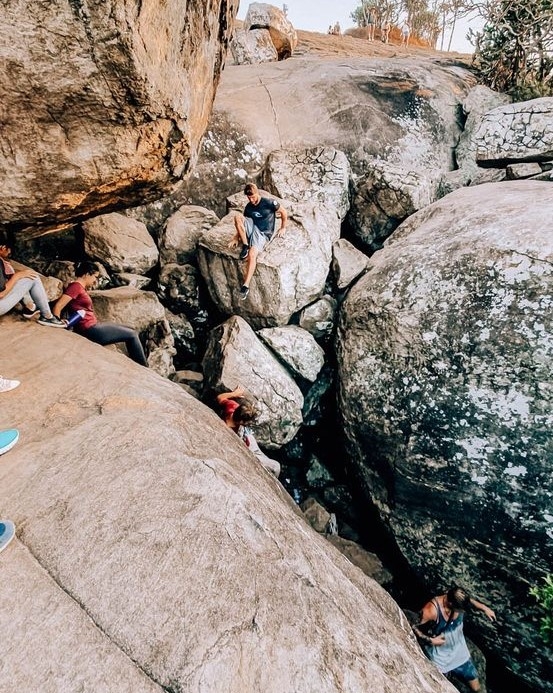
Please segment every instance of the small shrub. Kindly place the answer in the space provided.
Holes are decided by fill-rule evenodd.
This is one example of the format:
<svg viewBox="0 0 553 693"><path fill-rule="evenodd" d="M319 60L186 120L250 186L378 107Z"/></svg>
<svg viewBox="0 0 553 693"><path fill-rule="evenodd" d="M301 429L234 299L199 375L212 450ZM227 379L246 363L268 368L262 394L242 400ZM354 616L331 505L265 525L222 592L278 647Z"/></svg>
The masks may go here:
<svg viewBox="0 0 553 693"><path fill-rule="evenodd" d="M530 589L530 594L535 598L542 613L540 620L540 633L546 645L553 644L553 574L547 574L543 579L543 585L536 585Z"/></svg>

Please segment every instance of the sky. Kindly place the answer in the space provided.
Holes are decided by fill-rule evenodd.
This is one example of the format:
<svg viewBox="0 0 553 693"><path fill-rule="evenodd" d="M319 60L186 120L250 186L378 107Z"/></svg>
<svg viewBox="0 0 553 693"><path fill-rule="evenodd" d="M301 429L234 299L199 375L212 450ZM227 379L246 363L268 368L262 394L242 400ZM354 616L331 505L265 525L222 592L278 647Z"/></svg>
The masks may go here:
<svg viewBox="0 0 553 693"><path fill-rule="evenodd" d="M354 0L285 0L288 7L288 18L296 29L326 33L329 26L339 21L343 32L347 28L354 26L349 16L358 3ZM452 43L452 50L469 53L473 53L473 47L465 38L470 24L465 19L456 28ZM238 19L243 19L250 3L248 0L240 0L240 6L238 14ZM281 8L282 2L272 2L271 4ZM444 43L445 47L449 38L447 34Z"/></svg>

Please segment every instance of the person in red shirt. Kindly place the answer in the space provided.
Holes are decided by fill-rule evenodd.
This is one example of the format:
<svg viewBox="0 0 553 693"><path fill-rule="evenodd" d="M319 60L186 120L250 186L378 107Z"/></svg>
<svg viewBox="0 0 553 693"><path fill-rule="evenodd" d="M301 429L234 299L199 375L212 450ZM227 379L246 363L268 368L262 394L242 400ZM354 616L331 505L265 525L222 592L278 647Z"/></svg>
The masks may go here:
<svg viewBox="0 0 553 693"><path fill-rule="evenodd" d="M123 342L126 344L129 357L141 365L148 366L144 351L137 333L129 327L109 322L98 322L88 290L94 288L97 282L99 274L97 266L92 261L84 261L77 264L75 268L76 280L66 287L63 294L54 305L53 310L54 315L59 318L63 310L67 308L72 312L79 310L84 311L84 315L80 321L75 324L74 331L94 342L101 345L106 345Z"/></svg>
<svg viewBox="0 0 553 693"><path fill-rule="evenodd" d="M219 394L217 400L221 410L221 415L226 425L230 428L242 439L245 444L256 457L265 469L278 478L280 471L280 466L279 462L265 455L261 450L250 427L257 420L258 412L254 405L249 399L245 397L245 392L241 387L237 387L235 390Z"/></svg>

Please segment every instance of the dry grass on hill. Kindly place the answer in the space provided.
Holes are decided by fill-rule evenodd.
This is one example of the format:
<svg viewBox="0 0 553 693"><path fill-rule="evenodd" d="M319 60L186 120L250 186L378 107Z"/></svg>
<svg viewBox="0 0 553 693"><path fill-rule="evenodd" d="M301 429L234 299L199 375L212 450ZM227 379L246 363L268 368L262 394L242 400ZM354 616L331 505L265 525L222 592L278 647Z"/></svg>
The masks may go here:
<svg viewBox="0 0 553 693"><path fill-rule="evenodd" d="M380 39L380 33L378 28L375 33L375 40L370 43L367 39L367 29L350 29L347 34L338 36L298 30L298 45L294 54L301 55L311 54L332 57L387 57L424 56L428 57L435 56L450 58L470 64L471 55L452 52L442 52L433 50L415 38L411 40L408 48L402 47L399 29L393 27L390 33L390 43L384 44Z"/></svg>

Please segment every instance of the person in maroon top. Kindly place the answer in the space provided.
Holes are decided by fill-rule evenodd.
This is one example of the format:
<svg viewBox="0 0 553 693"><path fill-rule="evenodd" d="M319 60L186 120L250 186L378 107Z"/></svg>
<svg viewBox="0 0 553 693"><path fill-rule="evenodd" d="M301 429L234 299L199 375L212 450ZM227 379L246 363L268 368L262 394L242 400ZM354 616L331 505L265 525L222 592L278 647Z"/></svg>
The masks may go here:
<svg viewBox="0 0 553 693"><path fill-rule="evenodd" d="M94 342L101 345L106 345L123 342L126 344L129 357L141 365L148 366L144 352L137 333L129 327L109 322L98 322L94 312L92 300L88 291L96 285L99 273L96 264L90 261L84 261L77 264L75 268L76 280L66 287L63 294L54 305L53 310L54 315L59 318L63 310L67 308L71 311L84 310L84 316L74 327L74 331Z"/></svg>
<svg viewBox="0 0 553 693"><path fill-rule="evenodd" d="M250 427L254 424L258 416L258 411L252 402L246 397L243 388L239 386L235 390L219 394L216 399L221 411L221 417L227 426L237 434L256 457L265 469L278 478L281 470L279 462L269 457L262 452Z"/></svg>

